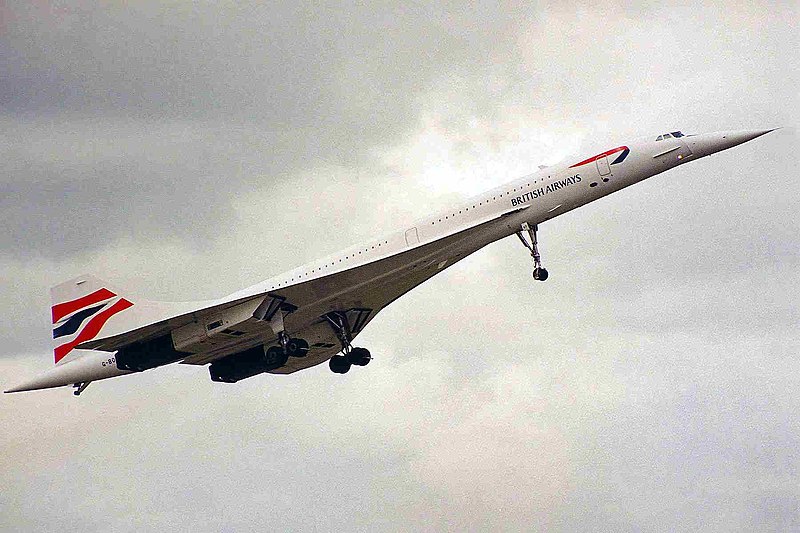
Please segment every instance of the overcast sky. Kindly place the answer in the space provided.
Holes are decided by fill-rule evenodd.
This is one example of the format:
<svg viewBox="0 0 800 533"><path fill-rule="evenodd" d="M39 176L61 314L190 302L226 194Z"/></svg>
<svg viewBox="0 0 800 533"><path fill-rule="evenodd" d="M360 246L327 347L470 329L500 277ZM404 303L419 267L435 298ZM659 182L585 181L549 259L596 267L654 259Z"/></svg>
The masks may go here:
<svg viewBox="0 0 800 533"><path fill-rule="evenodd" d="M218 297L360 241L578 152L676 128L691 132L786 126L782 131L673 170L542 225L539 237L550 280L534 284L528 255L514 237L489 246L392 304L357 339L376 356L369 366L336 376L324 365L289 376L262 375L234 385L210 383L206 368L176 365L94 384L78 399L67 388L2 396L0 414L0 530L364 530L800 530L800 232L798 2L643 3L483 3L271 5L141 1L124 7L75 3L13 2L0 4L0 309L0 382L5 389L51 366L48 287L87 271L152 300L196 300Z"/></svg>

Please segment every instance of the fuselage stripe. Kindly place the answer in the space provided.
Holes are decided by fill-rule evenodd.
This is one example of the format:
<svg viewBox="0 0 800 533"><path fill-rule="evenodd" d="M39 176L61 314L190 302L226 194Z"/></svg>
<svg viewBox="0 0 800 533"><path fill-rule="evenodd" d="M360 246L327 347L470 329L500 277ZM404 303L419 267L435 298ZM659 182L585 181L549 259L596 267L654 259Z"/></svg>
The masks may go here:
<svg viewBox="0 0 800 533"><path fill-rule="evenodd" d="M612 165L618 164L622 162L623 162L630 152L629 148L628 147L624 147L624 149L620 154L611 164Z"/></svg>
<svg viewBox="0 0 800 533"><path fill-rule="evenodd" d="M629 152L628 146L621 146L602 153L582 161L571 166L568 168L573 168L594 162L601 158L609 156L614 154L618 152L624 152L623 157L614 161L614 163L622 162Z"/></svg>

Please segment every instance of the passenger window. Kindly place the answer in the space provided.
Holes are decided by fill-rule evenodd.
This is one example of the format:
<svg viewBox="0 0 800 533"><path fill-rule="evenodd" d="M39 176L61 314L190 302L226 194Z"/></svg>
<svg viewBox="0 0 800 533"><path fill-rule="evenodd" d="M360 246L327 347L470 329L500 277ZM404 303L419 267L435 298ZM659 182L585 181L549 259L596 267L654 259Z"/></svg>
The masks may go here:
<svg viewBox="0 0 800 533"><path fill-rule="evenodd" d="M676 137L677 138L685 136L679 131L675 132L672 132L672 136Z"/></svg>
<svg viewBox="0 0 800 533"><path fill-rule="evenodd" d="M663 135L659 135L656 140L656 141L660 141L663 140Z"/></svg>
<svg viewBox="0 0 800 533"><path fill-rule="evenodd" d="M663 135L664 139L671 138L671 135L668 133Z"/></svg>

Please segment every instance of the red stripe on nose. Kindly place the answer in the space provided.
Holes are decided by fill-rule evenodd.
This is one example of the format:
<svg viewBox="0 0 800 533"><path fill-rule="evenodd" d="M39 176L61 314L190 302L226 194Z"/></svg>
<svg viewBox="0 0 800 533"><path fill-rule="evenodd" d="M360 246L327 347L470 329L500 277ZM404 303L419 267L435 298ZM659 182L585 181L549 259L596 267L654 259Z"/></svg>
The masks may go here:
<svg viewBox="0 0 800 533"><path fill-rule="evenodd" d="M597 155L582 161L571 166L568 168L573 168L587 164L595 161L602 158L624 150L628 147L624 146L621 146Z"/></svg>

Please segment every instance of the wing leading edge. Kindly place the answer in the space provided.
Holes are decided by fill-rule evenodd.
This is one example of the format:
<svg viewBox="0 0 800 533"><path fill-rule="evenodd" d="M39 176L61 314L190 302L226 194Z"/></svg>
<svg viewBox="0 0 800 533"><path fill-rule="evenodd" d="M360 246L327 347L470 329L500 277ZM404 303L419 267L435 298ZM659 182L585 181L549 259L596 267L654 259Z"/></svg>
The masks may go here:
<svg viewBox="0 0 800 533"><path fill-rule="evenodd" d="M328 357L340 349L338 345L330 346L331 331L324 325L324 314L334 311L369 310L360 325L359 332L385 306L439 272L494 240L492 229L500 219L525 208L518 208L453 231L432 241L407 245L402 249L386 253L377 259L365 258L360 264L298 282L281 285L275 279L288 277L283 275L215 302L209 302L132 330L81 344L77 348L113 351L170 336L176 354L173 359L189 364L205 364L260 344L277 344L277 335L271 325L258 317L257 310L272 301L280 301L288 311L284 324L286 331L299 333L311 329L322 346L312 351ZM312 365L293 359L292 363L300 362L298 369ZM289 273L297 276L297 269Z"/></svg>

